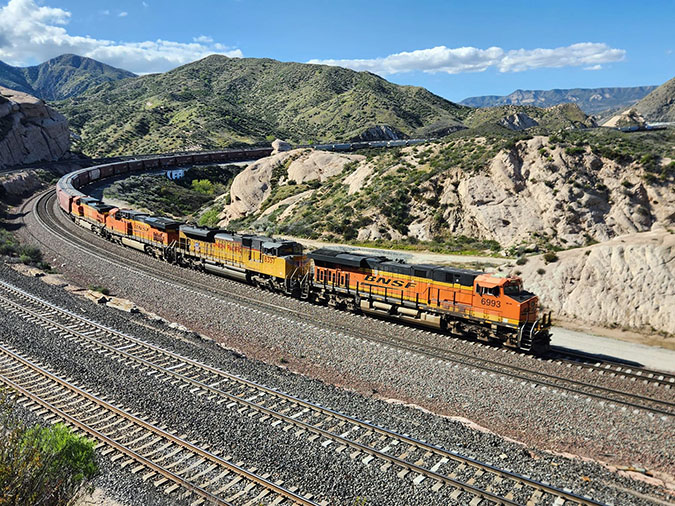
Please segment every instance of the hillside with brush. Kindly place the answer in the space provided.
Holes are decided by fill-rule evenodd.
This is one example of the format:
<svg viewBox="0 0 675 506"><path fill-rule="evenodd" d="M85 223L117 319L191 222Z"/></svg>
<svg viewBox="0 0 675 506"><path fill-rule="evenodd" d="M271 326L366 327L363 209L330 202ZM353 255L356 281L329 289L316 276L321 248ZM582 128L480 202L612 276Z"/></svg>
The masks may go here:
<svg viewBox="0 0 675 506"><path fill-rule="evenodd" d="M657 88L635 105L634 109L648 121L653 122L675 122L675 77Z"/></svg>
<svg viewBox="0 0 675 506"><path fill-rule="evenodd" d="M221 225L239 229L299 236L338 242L349 241L407 247L423 242L425 247L445 251L483 250L487 252L564 249L607 240L623 234L675 226L675 196L671 190L675 179L675 130L629 134L605 129L563 131L548 136L505 131L499 135L491 131L463 130L434 143L392 150L345 154L306 150L284 152L253 163L234 178L227 200L221 200Z"/></svg>
<svg viewBox="0 0 675 506"><path fill-rule="evenodd" d="M328 66L281 62L269 59L229 58L218 54L164 73L108 83L56 105L69 119L72 127L81 137L80 148L88 155L208 149L267 142L275 138L282 138L297 143L358 139L441 136L462 127L461 121L470 110L439 97L422 88L395 85L373 74Z"/></svg>

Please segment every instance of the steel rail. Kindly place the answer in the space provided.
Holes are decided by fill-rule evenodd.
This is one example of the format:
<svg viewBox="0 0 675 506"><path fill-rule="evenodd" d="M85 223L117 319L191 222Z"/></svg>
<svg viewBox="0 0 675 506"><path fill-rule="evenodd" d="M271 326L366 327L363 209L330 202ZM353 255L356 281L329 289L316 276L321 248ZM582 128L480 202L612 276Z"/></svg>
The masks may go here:
<svg viewBox="0 0 675 506"><path fill-rule="evenodd" d="M438 358L524 381L532 382L545 386L610 402L667 416L675 416L675 403L584 382L510 364L504 364L497 361L431 345L421 345L413 340L379 333L380 337L347 327L327 322L320 322L323 326L332 327L341 332L347 332L366 340L410 351L433 358ZM36 217L41 226L72 246L114 265L130 271L184 289L187 285L193 292L212 297L216 294L221 297L242 301L246 303L292 315L301 319L307 318L302 312L284 306L258 300L252 297L232 293L213 287L205 290L202 285L165 270L128 259L124 262L111 258L108 251L89 242L87 249L79 245L82 239L56 222L57 228L74 239L68 239L52 231L36 212ZM40 202L53 196L53 189L38 196ZM627 397L635 400L635 402L605 396L609 394ZM672 409L667 410L645 405L652 402ZM162 261L161 266L177 267ZM51 214L45 202L45 210L56 219L55 214ZM601 393L585 391L578 388L595 390ZM564 382L571 386L562 385L553 381ZM523 374L533 375L539 378L523 376ZM93 249L100 250L101 254L94 253ZM152 258L143 254L143 258Z"/></svg>
<svg viewBox="0 0 675 506"><path fill-rule="evenodd" d="M12 290L48 308L53 312L61 312L90 327L107 333L155 353L217 376L266 393L278 398L338 420L354 425L454 461L524 485L536 491L562 498L583 505L599 505L590 498L580 496L552 486L546 485L516 473L510 472L442 448L357 419L240 377L215 368L115 330L61 308L0 280L0 287ZM145 358L138 357L129 352L108 344L38 313L0 296L19 310L26 312L35 318L41 319L52 328L59 328L65 333L77 336L81 340L93 343L103 349L166 375L170 376L261 413L353 448L401 467L483 498L503 504L517 504L512 501L503 498L404 460L384 453L373 448L265 407L189 377L175 370L184 369L173 364L171 369L160 366Z"/></svg>
<svg viewBox="0 0 675 506"><path fill-rule="evenodd" d="M171 442L193 453L238 475L302 506L319 506L314 502L306 499L241 467L231 463L193 444L127 412L59 377L40 366L22 357L8 348L0 341L0 352L17 362L57 384L113 413L118 415ZM29 397L64 419L81 429L91 434L124 453L135 459L166 477L210 500L214 500L219 504L231 504L175 475L136 453L86 425L35 395L29 395ZM21 392L31 393L0 374L0 380Z"/></svg>
<svg viewBox="0 0 675 506"><path fill-rule="evenodd" d="M654 370L637 365L633 365L629 363L615 360L601 359L597 358L591 353L568 351L564 351L557 347L553 347L551 353L544 357L540 357L540 360L551 361L559 361L586 369L596 370L601 373L610 373L614 375L621 375L645 382L667 387L675 387L675 374L664 371Z"/></svg>

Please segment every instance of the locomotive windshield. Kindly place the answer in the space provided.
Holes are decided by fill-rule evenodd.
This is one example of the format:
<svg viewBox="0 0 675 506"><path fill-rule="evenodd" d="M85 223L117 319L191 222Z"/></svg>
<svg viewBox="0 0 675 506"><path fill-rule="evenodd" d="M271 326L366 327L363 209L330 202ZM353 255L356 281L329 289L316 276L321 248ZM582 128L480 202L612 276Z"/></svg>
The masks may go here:
<svg viewBox="0 0 675 506"><path fill-rule="evenodd" d="M288 243L284 244L278 248L278 256L302 255L303 249L301 244L297 243Z"/></svg>
<svg viewBox="0 0 675 506"><path fill-rule="evenodd" d="M507 295L517 295L521 292L523 291L521 283L511 283L504 286L504 294Z"/></svg>

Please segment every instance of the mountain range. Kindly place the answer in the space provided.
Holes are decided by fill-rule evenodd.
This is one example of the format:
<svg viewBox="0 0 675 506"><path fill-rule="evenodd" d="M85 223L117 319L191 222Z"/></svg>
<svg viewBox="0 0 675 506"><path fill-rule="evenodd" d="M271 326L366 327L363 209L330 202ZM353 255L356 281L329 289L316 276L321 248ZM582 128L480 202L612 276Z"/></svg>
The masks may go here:
<svg viewBox="0 0 675 506"><path fill-rule="evenodd" d="M546 108L564 103L576 103L584 113L597 115L606 111L626 108L636 103L658 87L655 86L641 86L637 87L615 87L584 89L522 90L517 90L507 96L479 96L466 98L459 103L463 105L480 108L507 105L522 105L542 107Z"/></svg>
<svg viewBox="0 0 675 506"><path fill-rule="evenodd" d="M468 129L501 136L504 131L527 130L530 135L545 135L553 131L594 127L598 123L586 115L602 109L601 116L607 117L630 106L635 108L649 121L672 121L675 79L659 87L609 88L541 91L519 90L506 97L473 97L458 105L419 87L396 85L368 72L357 72L340 67L282 62L270 59L236 58L214 55L164 73L139 76L77 55L63 55L36 66L21 68L0 63L0 85L34 95L48 101L68 118L71 130L79 136L75 148L89 155L103 155L209 149L270 142L273 138L282 138L295 143L406 138L411 137L441 137L457 130Z"/></svg>
<svg viewBox="0 0 675 506"><path fill-rule="evenodd" d="M162 74L155 74L109 82L54 105L71 121L71 126L82 138L80 147L89 154L158 152L172 150L207 149L269 141L276 137L299 143L391 137L423 137L440 136L463 127L462 120L472 110L442 98L420 87L396 85L368 72L357 72L339 67L281 62L272 59L230 58L220 55L213 55Z"/></svg>
<svg viewBox="0 0 675 506"><path fill-rule="evenodd" d="M48 101L60 100L80 94L102 83L128 78L135 77L133 73L107 65L92 59L71 54L65 54L35 66L23 67L15 67L0 61L0 86L23 92Z"/></svg>

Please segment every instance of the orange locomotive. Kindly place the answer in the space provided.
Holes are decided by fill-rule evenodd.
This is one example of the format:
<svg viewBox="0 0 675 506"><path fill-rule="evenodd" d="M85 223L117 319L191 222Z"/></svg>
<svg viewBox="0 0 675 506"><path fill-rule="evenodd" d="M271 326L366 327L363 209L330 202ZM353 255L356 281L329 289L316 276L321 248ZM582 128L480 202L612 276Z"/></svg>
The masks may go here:
<svg viewBox="0 0 675 506"><path fill-rule="evenodd" d="M319 301L338 307L376 315L396 317L402 320L475 337L485 341L496 341L521 350L540 352L547 350L550 343L550 314L540 319L538 311L538 297L523 290L521 279L517 277L505 278L479 272L432 265L413 265L391 260L385 257L333 250L324 248L307 254L314 262L313 292Z"/></svg>

